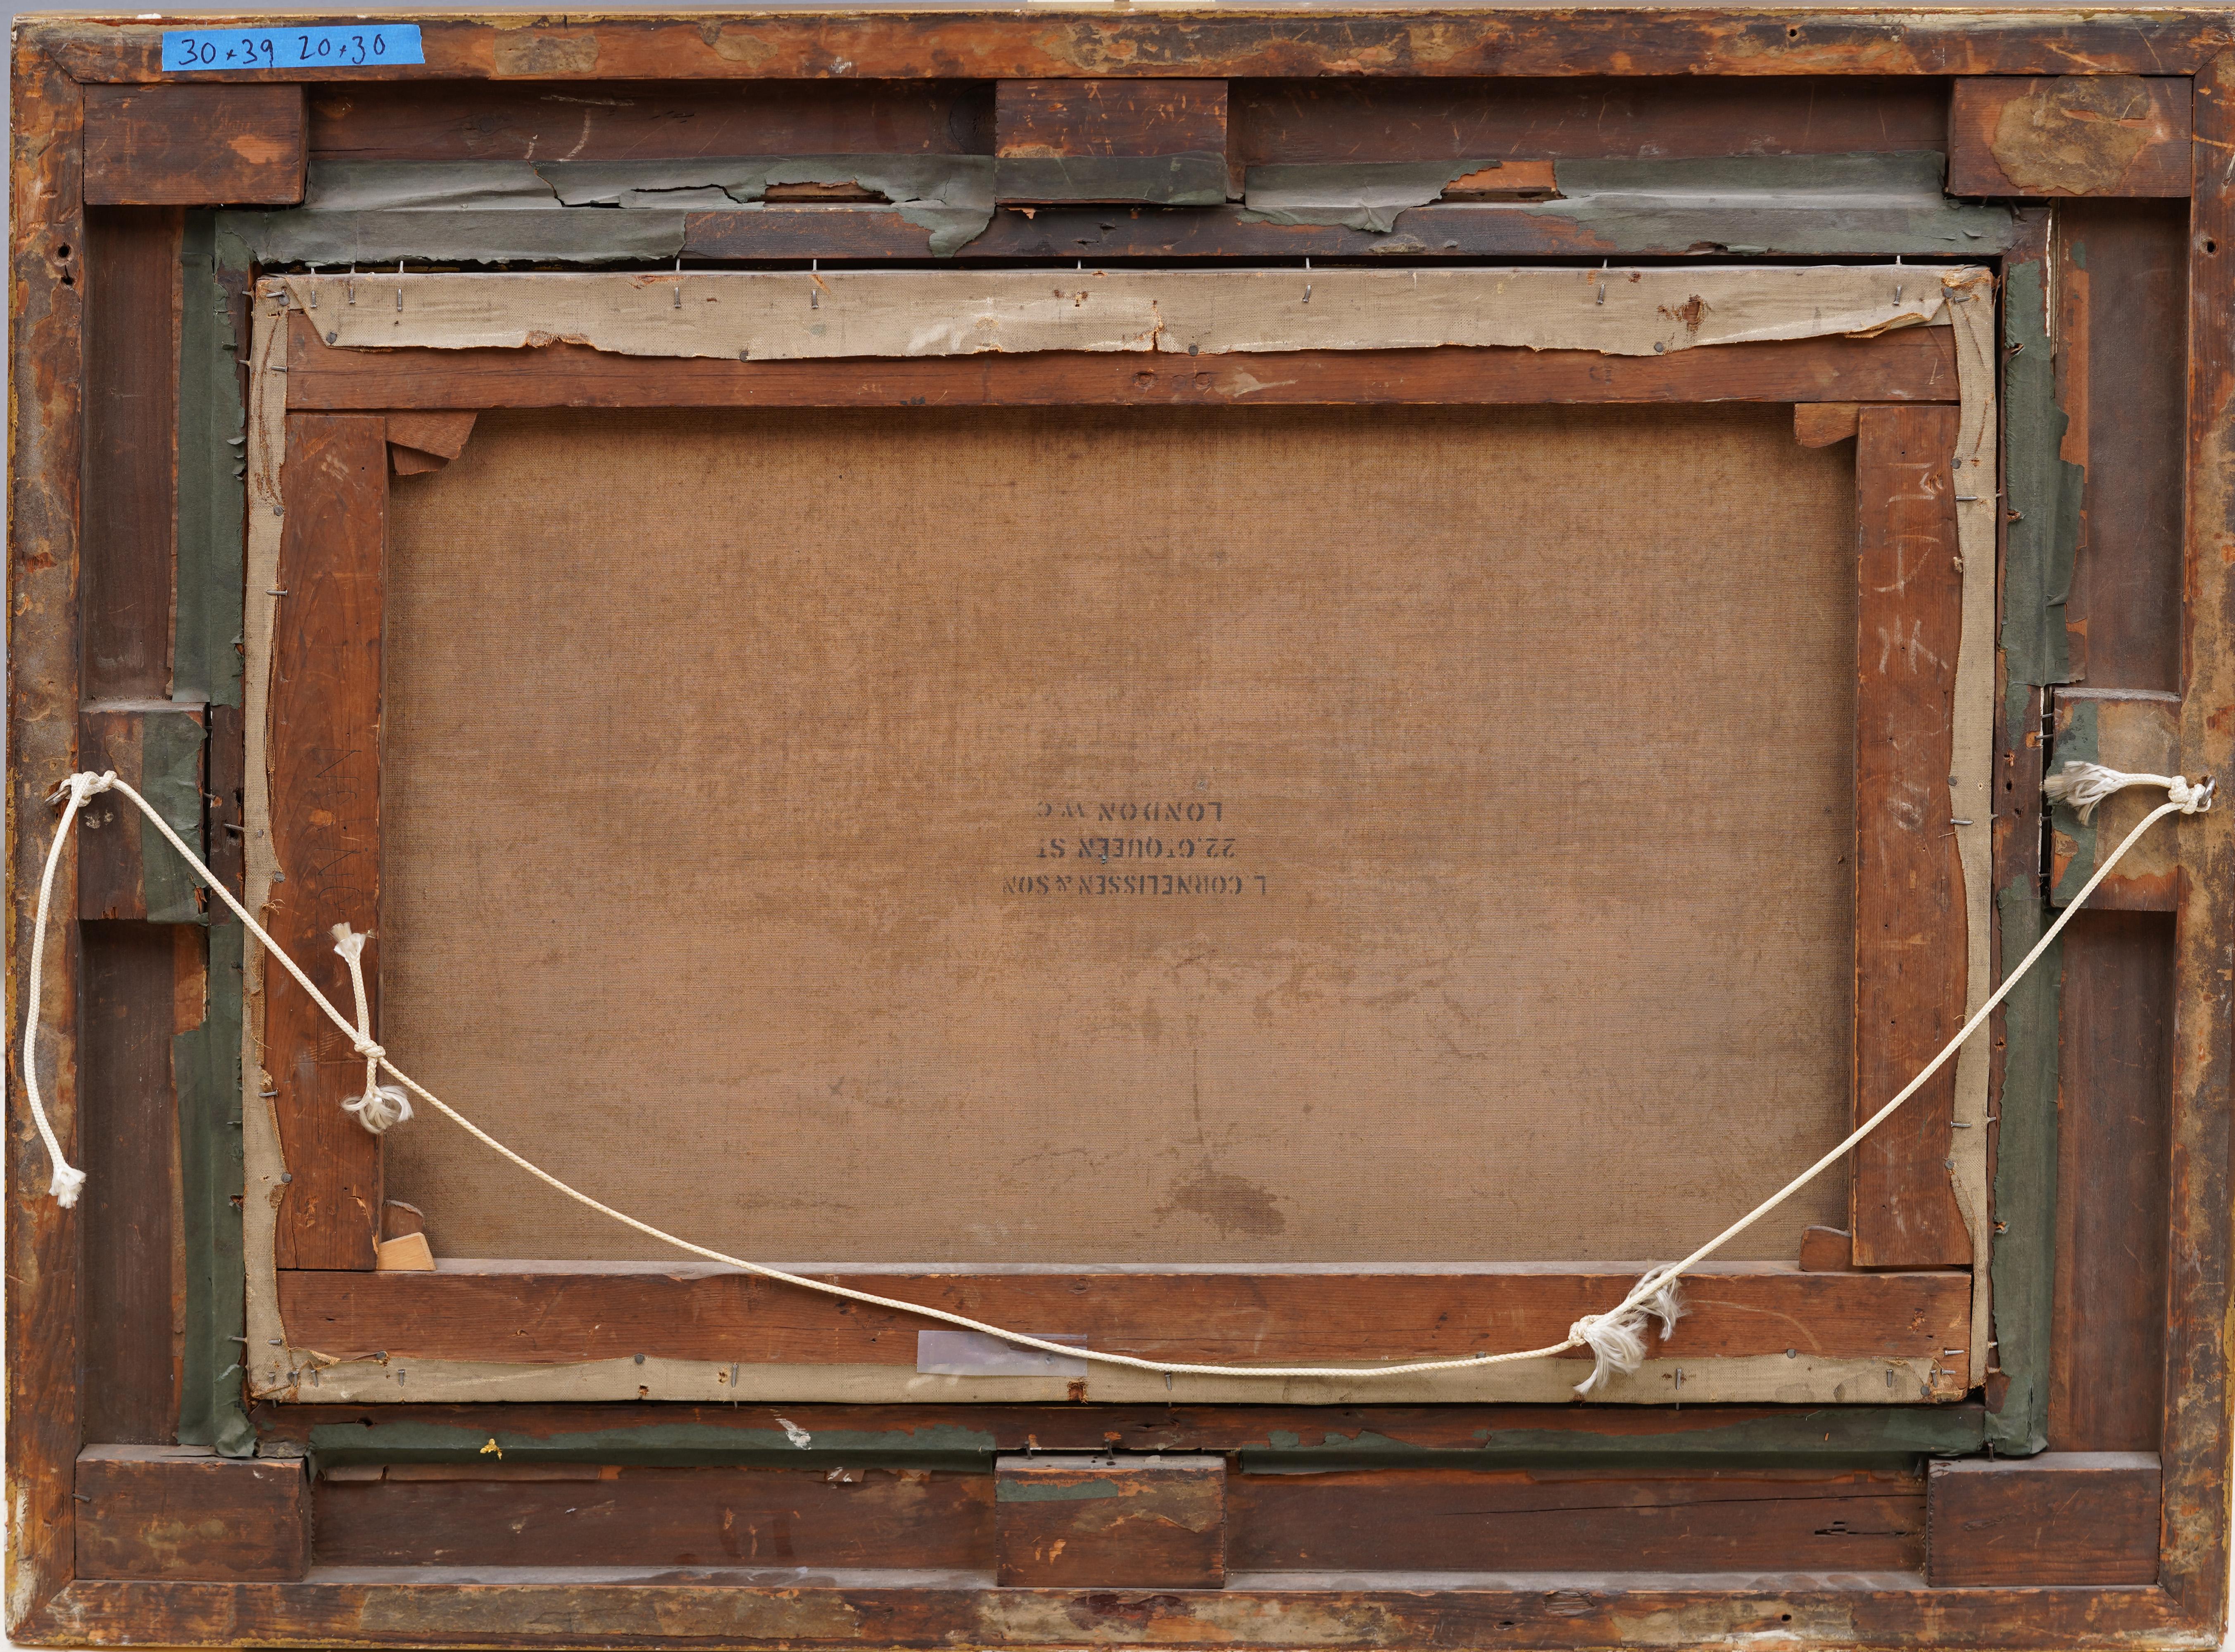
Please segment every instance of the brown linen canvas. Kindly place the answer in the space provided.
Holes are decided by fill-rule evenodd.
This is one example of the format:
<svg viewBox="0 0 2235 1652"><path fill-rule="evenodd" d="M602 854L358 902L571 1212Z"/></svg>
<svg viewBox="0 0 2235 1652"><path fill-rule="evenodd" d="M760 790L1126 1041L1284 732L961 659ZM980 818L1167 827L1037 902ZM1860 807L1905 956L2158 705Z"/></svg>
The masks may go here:
<svg viewBox="0 0 2235 1652"><path fill-rule="evenodd" d="M1064 1263L1667 1259L1711 1234L1840 1136L1850 1110L1855 568L1852 448L1799 448L1786 407L491 413L448 469L393 484L383 750L383 1040L404 1067L512 1146L606 1202L706 1244L769 1261ZM438 1255L624 1258L671 1253L544 1190L436 1116L389 1134L390 1193L423 1206ZM1845 1220L1837 1172L1753 1230L1730 1256L1791 1258L1805 1224Z"/></svg>

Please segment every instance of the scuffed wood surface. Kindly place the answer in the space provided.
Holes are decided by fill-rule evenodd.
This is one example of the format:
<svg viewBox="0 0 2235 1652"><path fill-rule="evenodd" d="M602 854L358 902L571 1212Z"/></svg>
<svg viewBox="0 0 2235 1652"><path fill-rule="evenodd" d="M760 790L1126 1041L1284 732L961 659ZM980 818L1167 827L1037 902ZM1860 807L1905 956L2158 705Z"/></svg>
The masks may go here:
<svg viewBox="0 0 2235 1652"><path fill-rule="evenodd" d="M1742 1590L1690 1589L1602 1571L1563 1580L1409 1573L1240 1575L1222 1590L999 1590L980 1571L849 1571L808 1577L789 1568L665 1573L616 1568L593 1581L556 1583L502 1572L444 1568L337 1574L304 1583L202 1585L89 1583L75 1585L37 1621L43 1633L74 1638L124 1625L175 1643L286 1643L562 1647L581 1644L655 1648L689 1639L715 1643L817 1642L874 1647L1221 1646L1395 1649L1424 1646L1545 1649L1629 1644L1642 1623L1670 1644L1726 1644L1760 1638L1797 1649L1913 1642L1926 1621L1935 1646L2025 1652L2051 1640L2116 1649L2212 1643L2161 1589L2068 1592L1999 1588L1930 1594L1901 1574L1759 1573Z"/></svg>
<svg viewBox="0 0 2235 1652"><path fill-rule="evenodd" d="M1857 1124L1877 1112L1921 1069L1959 1026L1965 992L1967 943L1963 891L1952 819L1953 706L1963 588L1950 462L1958 421L1952 409L1870 408L1862 414L1857 463L1861 597L1858 624L1855 1078ZM1952 1060L1853 1154L1854 1263L1862 1267L1959 1265L1970 1260L1970 1244L1948 1172L1955 1081Z"/></svg>
<svg viewBox="0 0 2235 1652"><path fill-rule="evenodd" d="M306 413L290 416L282 489L285 503L272 673L270 754L273 851L280 871L264 920L277 942L348 1012L347 974L332 953L331 926L343 922L377 937L379 891L379 774L387 452L383 419ZM276 1245L280 1267L371 1269L382 1205L380 1143L342 1108L364 1085L363 1059L292 981L275 968L267 972L265 1064L279 1093L273 1101L291 1181L280 1204ZM364 974L377 1011L377 938L365 947Z"/></svg>
<svg viewBox="0 0 2235 1652"><path fill-rule="evenodd" d="M76 1531L75 1567L79 1577L284 1582L304 1577L310 1561L310 1495L303 1459L222 1458L197 1446L102 1445L88 1447L76 1459L75 1491L82 1509Z"/></svg>
<svg viewBox="0 0 2235 1652"><path fill-rule="evenodd" d="M1614 6L1561 10L1467 5L1429 15L1314 13L1301 7L1272 6L1251 15L1107 16L908 13L753 17L731 21L598 17L507 24L427 19L424 65L256 71L257 77L326 81L515 78L547 81L1028 78L1202 76L1224 78L1665 75L2064 75L2079 62L2095 74L2186 75L2235 36L2223 11L2206 7L2119 16L2040 10L2004 16L1965 10L1786 14ZM149 81L161 76L160 25L46 24L36 36L82 81Z"/></svg>
<svg viewBox="0 0 2235 1652"><path fill-rule="evenodd" d="M2164 1534L2160 1580L2195 1620L2223 1632L2229 1578L2230 1420L2227 1406L2228 1360L2231 1062L2235 1064L2235 1016L2228 962L2235 951L2235 810L2225 807L2175 825L2184 870L2177 922L2172 1082L2169 1293L2163 1459ZM2235 183L2225 158L2235 145L2235 53L2218 56L2195 82L2195 213L2189 241L2189 429L2180 757L2185 771L2235 777Z"/></svg>
<svg viewBox="0 0 2235 1652"><path fill-rule="evenodd" d="M1338 1474L1239 1474L1229 1482L1229 1564L1235 1571L1587 1571L1611 1567L1657 1571L1822 1570L1852 1573L1916 1571L1924 1558L1925 1498L1922 1474L1911 1470L1760 1467L1645 1473L1571 1468L1364 1470Z"/></svg>
<svg viewBox="0 0 2235 1652"><path fill-rule="evenodd" d="M1928 1485L1928 1579L1935 1587L2118 1585L2149 1584L2157 1582L2160 1518L2160 1464L2154 1453L2051 1453L2024 1459L1932 1463Z"/></svg>
<svg viewBox="0 0 2235 1652"><path fill-rule="evenodd" d="M13 1007L24 1005L29 981L29 948L43 862L56 817L45 798L76 766L79 673L83 260L79 89L37 44L18 38L14 54L11 177L9 580L9 911ZM69 1578L73 1540L72 1461L80 1441L78 1219L48 1196L50 1169L43 1141L28 1127L7 1132L7 1632L22 1638L34 1612ZM65 855L53 885L53 911L62 915L50 936L42 979L43 1024L36 1035L43 1099L66 1152L75 1152L78 1133L77 991L76 883L73 859ZM10 1119L21 1119L24 1042L9 1039Z"/></svg>
<svg viewBox="0 0 2235 1652"><path fill-rule="evenodd" d="M1390 1360L1557 1343L1577 1316L1621 1298L1639 1270L1544 1265L1450 1272L1427 1263L1406 1270L849 1270L813 1276L1000 1323L1086 1332L1094 1348L1170 1361L1262 1364ZM546 1363L648 1355L718 1361L915 1365L917 1332L930 1322L699 1264L515 1263L443 1260L433 1275L282 1270L279 1303L292 1344L344 1359L370 1355ZM1688 1313L1656 1359L1784 1355L1789 1347L1824 1358L1912 1360L1936 1355L1968 1325L1970 1280L1965 1273L1812 1274L1768 1264L1729 1264L1688 1281Z"/></svg>
<svg viewBox="0 0 2235 1652"><path fill-rule="evenodd" d="M1217 1588L1227 1574L1227 1462L1216 1455L1140 1455L1052 1458L1027 1454L1004 1456L995 1461L996 1576L1004 1587Z"/></svg>
<svg viewBox="0 0 2235 1652"><path fill-rule="evenodd" d="M307 408L757 406L947 407L1096 403L1142 405L1531 403L1543 402L1688 402L1725 400L1811 402L1825 401L1952 402L1958 397L1951 329L1907 329L1865 341L1836 337L1739 345L1639 357L1519 349L1301 352L1282 356L1277 375L1247 357L1196 358L1065 353L826 362L631 357L560 343L527 350L344 349L328 348L301 314L290 317L288 404Z"/></svg>
<svg viewBox="0 0 2235 1652"><path fill-rule="evenodd" d="M476 1466L411 1465L331 1471L314 1485L315 1558L319 1566L787 1566L990 1570L993 1563L993 1479L990 1474L863 1466L754 1468L505 1464L493 1457Z"/></svg>
<svg viewBox="0 0 2235 1652"><path fill-rule="evenodd" d="M298 84L171 84L151 86L101 85L87 88L84 137L87 199L91 204L128 206L295 205L303 198L306 157L304 88Z"/></svg>
<svg viewBox="0 0 2235 1652"><path fill-rule="evenodd" d="M2189 88L2179 76L2073 75L2038 77L1971 77L1956 81L1949 123L1948 191L1956 196L2054 198L2072 196L2186 197L2191 190Z"/></svg>

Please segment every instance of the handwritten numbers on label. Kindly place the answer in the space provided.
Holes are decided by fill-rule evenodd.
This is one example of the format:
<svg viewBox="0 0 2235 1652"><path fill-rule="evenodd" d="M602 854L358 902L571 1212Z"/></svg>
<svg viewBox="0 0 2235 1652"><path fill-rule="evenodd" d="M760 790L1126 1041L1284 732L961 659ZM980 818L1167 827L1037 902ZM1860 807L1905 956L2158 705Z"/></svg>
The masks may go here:
<svg viewBox="0 0 2235 1652"><path fill-rule="evenodd" d="M414 24L367 23L354 26L167 30L162 35L161 67L166 73L194 73L331 67L376 67L387 64L420 64L424 62L420 28Z"/></svg>

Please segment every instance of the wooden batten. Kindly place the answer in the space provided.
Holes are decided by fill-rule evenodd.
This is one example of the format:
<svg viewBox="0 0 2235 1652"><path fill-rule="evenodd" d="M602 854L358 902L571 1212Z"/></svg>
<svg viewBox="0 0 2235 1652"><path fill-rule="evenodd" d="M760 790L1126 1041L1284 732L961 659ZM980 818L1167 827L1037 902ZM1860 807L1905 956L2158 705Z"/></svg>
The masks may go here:
<svg viewBox="0 0 2235 1652"><path fill-rule="evenodd" d="M1223 203L1228 195L1227 137L1228 87L1222 80L1002 80L995 90L995 199L1005 205L1101 202L1169 206L1203 206Z"/></svg>
<svg viewBox="0 0 2235 1652"><path fill-rule="evenodd" d="M1220 1456L1091 1454L1084 1456L1009 1455L996 1459L995 1538L998 1581L1006 1587L1218 1588L1226 1578L1226 1461Z"/></svg>
<svg viewBox="0 0 2235 1652"><path fill-rule="evenodd" d="M272 703L272 843L280 868L265 922L282 947L306 963L331 958L333 925L345 922L376 937L365 947L364 972L377 1012L381 656L387 452L383 421L377 417L308 414L290 416L282 489L287 502L279 558ZM276 990L267 997L265 1037L283 1148L291 1168L279 1214L278 1253L295 1267L371 1269L382 1205L379 1142L342 1108L364 1087L364 1062L304 994Z"/></svg>
<svg viewBox="0 0 2235 1652"><path fill-rule="evenodd" d="M2161 1468L2154 1453L2045 1453L2033 1459L1933 1463L1929 1478L1927 1577L1934 1587L2149 1584L2158 1581Z"/></svg>
<svg viewBox="0 0 2235 1652"><path fill-rule="evenodd" d="M861 361L837 375L820 362L639 358L559 343L528 349L332 349L298 314L289 323L289 406L300 409L552 407L963 407L1091 402L1146 406L1522 404L1545 402L1666 403L1705 401L1953 402L1959 395L1950 329L1914 329L1867 342L1832 337L1734 345L1653 356L1608 357L1589 351L1491 348L1387 351L1301 351L1283 355L1281 374L1269 380L1247 357L1181 358L1132 354L1050 353Z"/></svg>
<svg viewBox="0 0 2235 1652"><path fill-rule="evenodd" d="M302 1458L225 1458L200 1447L93 1446L77 1456L75 1569L80 1578L285 1582L303 1577L309 1565L311 1498Z"/></svg>
<svg viewBox="0 0 2235 1652"><path fill-rule="evenodd" d="M197 852L203 850L203 779L206 711L200 705L155 702L83 709L79 717L81 766L95 771L112 771L164 813L167 822ZM192 875L133 803L114 793L96 796L81 811L76 826L79 858L79 916L82 918L134 918L168 924L196 922L200 914Z"/></svg>
<svg viewBox="0 0 2235 1652"><path fill-rule="evenodd" d="M2070 75L2026 77L1986 75L1955 81L1949 126L1948 192L1957 196L2057 198L2080 196L2186 197L2191 186L2191 127L2187 82L2179 76Z"/></svg>
<svg viewBox="0 0 2235 1652"><path fill-rule="evenodd" d="M2179 696L2169 692L2070 686L2053 689L2048 769L2053 774L2068 762L2094 762L2128 773L2171 774L2180 772ZM2162 790L2134 787L2105 799L2083 822L2071 804L2058 802L2050 810L2048 848L2050 904L2066 905L2147 813L2166 800ZM2178 908L2179 827L2157 831L2131 849L2089 899L2090 907L2108 910L2172 911Z"/></svg>
<svg viewBox="0 0 2235 1652"><path fill-rule="evenodd" d="M1862 408L1852 402L1819 402L1815 403L1796 403L1794 409L1795 438L1803 447L1826 447L1841 441L1857 438Z"/></svg>
<svg viewBox="0 0 2235 1652"><path fill-rule="evenodd" d="M1965 988L1965 904L1949 793L1954 773L1952 700L1961 625L1962 575L1950 462L1957 434L1953 410L1867 408L1861 417L1858 472L1888 479L1858 491L1860 539L1857 721L1856 1121L1876 1113L1937 1051L1960 1022ZM1949 1067L1856 1151L1853 1182L1854 1261L1862 1267L1968 1263L1971 1248L1943 1162L1950 1150L1955 1073Z"/></svg>
<svg viewBox="0 0 2235 1652"><path fill-rule="evenodd" d="M172 84L144 86L95 85L86 91L85 172L88 204L125 206L293 205L303 199L306 160L304 88L298 84Z"/></svg>

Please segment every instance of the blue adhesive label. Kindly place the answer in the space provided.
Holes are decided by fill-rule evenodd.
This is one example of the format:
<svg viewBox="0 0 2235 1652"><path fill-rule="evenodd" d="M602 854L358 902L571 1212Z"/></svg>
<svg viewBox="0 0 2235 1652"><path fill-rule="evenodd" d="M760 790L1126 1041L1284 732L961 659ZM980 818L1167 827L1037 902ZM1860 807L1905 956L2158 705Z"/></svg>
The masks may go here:
<svg viewBox="0 0 2235 1652"><path fill-rule="evenodd" d="M420 28L412 24L369 23L352 26L167 30L162 35L161 67L165 72L181 73L328 67L354 67L424 63Z"/></svg>

